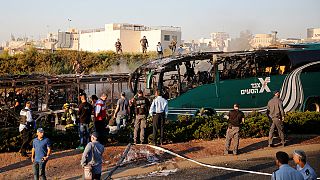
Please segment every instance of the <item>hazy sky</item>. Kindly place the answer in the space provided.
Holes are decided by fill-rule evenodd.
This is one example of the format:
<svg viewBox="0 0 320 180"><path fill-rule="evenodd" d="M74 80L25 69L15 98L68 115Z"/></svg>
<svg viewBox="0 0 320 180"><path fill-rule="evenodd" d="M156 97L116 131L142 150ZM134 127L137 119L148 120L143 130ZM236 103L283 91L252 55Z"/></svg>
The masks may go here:
<svg viewBox="0 0 320 180"><path fill-rule="evenodd" d="M45 36L47 32L55 32L68 29L69 25L68 19L71 19L70 26L75 28L84 29L101 28L108 23L133 23L151 26L165 25L182 27L182 38L187 40L196 39L203 37L209 37L211 32L222 31L228 32L233 37L238 36L240 31L248 29L255 33L269 33L273 30L277 30L279 37L293 37L302 38L306 37L306 29L310 27L320 27L320 0L219 0L124 0L50 0L0 0L0 42L9 39L11 33L17 37L25 35L37 39Z"/></svg>

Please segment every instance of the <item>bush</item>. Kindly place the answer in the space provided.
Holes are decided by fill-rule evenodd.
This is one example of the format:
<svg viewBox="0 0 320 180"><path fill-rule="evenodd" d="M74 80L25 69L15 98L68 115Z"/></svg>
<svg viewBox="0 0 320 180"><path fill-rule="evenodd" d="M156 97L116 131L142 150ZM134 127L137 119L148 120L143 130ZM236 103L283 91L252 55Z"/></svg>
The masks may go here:
<svg viewBox="0 0 320 180"><path fill-rule="evenodd" d="M183 142L198 139L210 140L215 138L224 137L227 129L227 120L221 115L217 115L213 116L197 116L193 117L189 116L178 116L177 121L166 121L164 127L164 142L169 143ZM291 112L286 114L285 121L284 121L286 129L288 133L303 134L319 134L320 122L320 112ZM254 112L245 117L245 123L242 124L240 130L240 136L243 138L268 136L271 122L265 114ZM79 137L77 127L66 132L54 130L53 128L45 128L46 135L53 143L54 149L68 149L77 147L79 144ZM20 147L22 142L17 128L4 128L0 130L0 152L11 151L17 151ZM117 142L124 143L129 143L132 139L134 129L133 125L128 125L126 128L122 130L116 135L110 135L106 138L114 138ZM152 130L153 132L152 122L152 118L149 118L147 127L145 133L149 142L153 141ZM50 125L44 123L43 126L51 127Z"/></svg>
<svg viewBox="0 0 320 180"><path fill-rule="evenodd" d="M39 51L34 48L30 48L23 53L11 56L5 53L0 56L0 75L10 75L33 74L48 74L52 75L61 74L70 74L75 73L72 68L73 68L73 64L77 59L81 65L84 73L93 73L91 72L101 73L110 70L111 65L118 65L120 60L124 62L129 67L133 70L150 59L156 58L157 56L155 52L148 52L147 54L137 53L124 53L123 55L119 55L112 51L106 51L94 53L90 52L82 51L73 51L61 50L53 52L49 51Z"/></svg>

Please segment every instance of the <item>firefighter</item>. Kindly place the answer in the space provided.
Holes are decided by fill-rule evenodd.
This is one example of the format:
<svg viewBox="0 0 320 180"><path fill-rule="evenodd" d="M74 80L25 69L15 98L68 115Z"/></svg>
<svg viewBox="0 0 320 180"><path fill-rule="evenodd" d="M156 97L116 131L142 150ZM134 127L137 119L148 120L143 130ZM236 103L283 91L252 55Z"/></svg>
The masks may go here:
<svg viewBox="0 0 320 180"><path fill-rule="evenodd" d="M75 112L69 103L65 103L63 106L64 112L61 118L62 122L61 123L62 125L66 125L65 128L65 129L69 129L75 126L76 122L76 114Z"/></svg>

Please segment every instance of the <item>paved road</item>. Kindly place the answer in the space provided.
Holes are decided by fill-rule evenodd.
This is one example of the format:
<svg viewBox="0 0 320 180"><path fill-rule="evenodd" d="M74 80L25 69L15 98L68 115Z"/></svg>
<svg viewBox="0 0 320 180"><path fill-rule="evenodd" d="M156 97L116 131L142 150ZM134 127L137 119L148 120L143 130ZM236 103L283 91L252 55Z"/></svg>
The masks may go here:
<svg viewBox="0 0 320 180"><path fill-rule="evenodd" d="M141 179L150 179L159 180L168 179L166 180L172 179L176 180L183 179L183 180L188 179L196 179L207 180L212 179L223 180L227 179L248 180L254 179L263 180L265 179L268 180L272 178L269 176L258 175L235 172L208 168L202 167L196 167L198 168L186 169L180 170L173 174L171 174L165 177L152 177L138 178ZM235 161L231 163L225 164L219 164L219 166L230 167L232 168L243 169L262 172L271 173L276 169L273 158L262 158L246 161ZM308 160L311 165L316 171L319 178L320 172L320 152L318 152L313 154L309 154ZM293 166L293 161L290 161L289 164Z"/></svg>

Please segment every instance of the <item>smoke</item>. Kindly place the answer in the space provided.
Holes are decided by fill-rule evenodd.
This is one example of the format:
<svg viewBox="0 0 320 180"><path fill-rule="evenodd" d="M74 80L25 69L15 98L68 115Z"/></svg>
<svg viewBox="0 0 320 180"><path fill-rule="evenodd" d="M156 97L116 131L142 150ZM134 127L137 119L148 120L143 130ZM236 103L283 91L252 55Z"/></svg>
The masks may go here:
<svg viewBox="0 0 320 180"><path fill-rule="evenodd" d="M253 37L252 32L250 30L240 31L240 36L237 38L232 39L229 46L228 51L241 51L250 50L251 48L250 42Z"/></svg>
<svg viewBox="0 0 320 180"><path fill-rule="evenodd" d="M113 65L108 69L111 69L105 72L107 74L122 73L129 73L133 72L133 71L125 61L121 60L118 63Z"/></svg>

